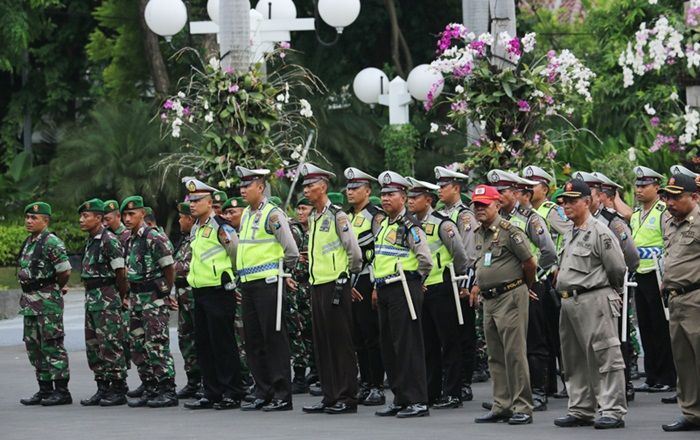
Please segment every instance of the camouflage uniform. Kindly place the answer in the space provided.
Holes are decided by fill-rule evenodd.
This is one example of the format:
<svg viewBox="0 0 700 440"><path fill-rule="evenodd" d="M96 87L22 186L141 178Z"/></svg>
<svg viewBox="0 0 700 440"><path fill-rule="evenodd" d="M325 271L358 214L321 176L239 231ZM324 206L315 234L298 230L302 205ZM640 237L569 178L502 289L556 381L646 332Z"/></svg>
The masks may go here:
<svg viewBox="0 0 700 440"><path fill-rule="evenodd" d="M173 255L173 247L167 237L156 230L143 224L136 234L132 234L128 241L126 252L127 277L130 284L130 328L132 359L143 383L175 379L175 371L169 345L169 310L163 294L159 294L156 287L152 286L143 292L138 292L143 288L140 283L151 282L162 277L161 268L174 264Z"/></svg>
<svg viewBox="0 0 700 440"><path fill-rule="evenodd" d="M95 376L96 381L109 381L126 379L126 362L123 351L123 342L126 337L127 331L122 319L122 301L115 283L116 270L125 267L123 247L115 234L105 228L93 237L88 238L83 256L81 279L86 284L85 315L85 339L88 364ZM99 284L94 287L90 284Z"/></svg>
<svg viewBox="0 0 700 440"><path fill-rule="evenodd" d="M24 340L29 360L35 370L38 381L69 380L69 367L68 356L64 346L64 336L63 313L64 304L62 292L55 280L56 274L71 269L63 241L45 229L35 238L28 238L21 250L19 259L18 280L23 287L19 314L24 316ZM48 280L54 281L33 291L30 283L40 283ZM39 245L41 252L34 255Z"/></svg>
<svg viewBox="0 0 700 440"><path fill-rule="evenodd" d="M308 260L300 257L292 273L292 279L297 282L298 286L297 290L293 292L287 290L287 299L289 306L289 312L287 316L287 326L289 333L292 356L292 363L294 368L305 369L312 366L312 337L309 274ZM308 234L299 222L290 222L290 229L301 255L308 255Z"/></svg>
<svg viewBox="0 0 700 440"><path fill-rule="evenodd" d="M189 379L191 377L198 381L200 376L200 372L197 360L194 338L194 299L192 290L187 283L186 278L189 271L190 262L192 257L191 246L191 238L189 234L184 236L179 244L174 257L175 262L176 286L178 309L178 340L179 346L184 362L184 369Z"/></svg>
<svg viewBox="0 0 700 440"><path fill-rule="evenodd" d="M126 330L123 341L123 350L127 369L131 369L131 362L130 337L128 329L130 328L130 311L127 305L127 307L122 308L122 321ZM112 231L117 237L122 245L122 249L126 252L127 242L132 232L121 223L120 226L116 231Z"/></svg>

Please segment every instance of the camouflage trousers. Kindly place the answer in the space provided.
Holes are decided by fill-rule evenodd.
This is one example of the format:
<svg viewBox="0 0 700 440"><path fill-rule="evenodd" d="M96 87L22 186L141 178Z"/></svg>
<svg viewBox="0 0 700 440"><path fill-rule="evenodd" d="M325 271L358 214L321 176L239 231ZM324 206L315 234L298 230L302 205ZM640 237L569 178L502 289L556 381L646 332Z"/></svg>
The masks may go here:
<svg viewBox="0 0 700 440"><path fill-rule="evenodd" d="M312 337L311 316L310 293L310 286L306 283L299 283L297 291L292 292L287 290L287 301L289 305L289 313L286 314L287 328L289 336L292 359L292 364L294 368L308 368L312 366Z"/></svg>
<svg viewBox="0 0 700 440"><path fill-rule="evenodd" d="M475 321L476 325L476 360L475 371L481 371L488 372L488 359L485 335L484 331L483 322L484 313L482 304L480 304L476 309L476 317Z"/></svg>
<svg viewBox="0 0 700 440"><path fill-rule="evenodd" d="M37 379L41 381L62 380L69 380L69 366L68 355L64 345L64 327L62 314L48 314L46 315L24 316L24 334L23 338L30 363L35 369Z"/></svg>
<svg viewBox="0 0 700 440"><path fill-rule="evenodd" d="M238 346L240 362L241 374L244 378L251 377L251 373L247 363L244 340L245 342L245 334L242 316L242 308L241 293L238 288L236 291L236 306L234 322L235 332L235 338L237 346Z"/></svg>
<svg viewBox="0 0 700 440"><path fill-rule="evenodd" d="M122 309L106 309L95 311L85 311L85 337L87 361L90 368L93 372L96 381L104 380L108 381L126 379L126 361L124 356L123 343L127 333L122 317Z"/></svg>
<svg viewBox="0 0 700 440"><path fill-rule="evenodd" d="M122 342L125 361L126 366L127 370L131 368L131 349L130 324L130 312L129 308L126 308L121 311L123 325L126 330Z"/></svg>
<svg viewBox="0 0 700 440"><path fill-rule="evenodd" d="M180 302L180 298L178 296L178 344L183 358L185 371L188 377L200 377L200 372L195 348L194 321L194 312L192 304L185 304Z"/></svg>
<svg viewBox="0 0 700 440"><path fill-rule="evenodd" d="M130 321L131 353L132 359L137 368L139 376L143 382L161 381L175 378L174 364L169 345L169 310L167 306L160 306L142 310L131 310Z"/></svg>

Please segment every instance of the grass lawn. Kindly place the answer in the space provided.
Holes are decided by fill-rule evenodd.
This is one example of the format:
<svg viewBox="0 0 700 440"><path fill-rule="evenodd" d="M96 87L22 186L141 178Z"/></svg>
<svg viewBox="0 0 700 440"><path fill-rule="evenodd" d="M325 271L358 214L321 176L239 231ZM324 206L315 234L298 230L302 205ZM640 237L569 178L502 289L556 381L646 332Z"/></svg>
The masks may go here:
<svg viewBox="0 0 700 440"><path fill-rule="evenodd" d="M7 289L15 289L20 288L16 278L16 267L0 267L0 290ZM81 286L80 277L80 273L77 271L72 271L70 279L68 285L70 287Z"/></svg>

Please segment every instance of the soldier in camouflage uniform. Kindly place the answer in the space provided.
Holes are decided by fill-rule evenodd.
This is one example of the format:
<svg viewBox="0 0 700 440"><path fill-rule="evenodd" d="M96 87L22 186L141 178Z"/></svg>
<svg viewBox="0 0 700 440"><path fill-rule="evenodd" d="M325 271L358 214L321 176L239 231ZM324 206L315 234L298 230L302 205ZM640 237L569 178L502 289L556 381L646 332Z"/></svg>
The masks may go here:
<svg viewBox="0 0 700 440"><path fill-rule="evenodd" d="M86 353L89 367L93 371L98 390L93 396L80 402L84 406L113 406L126 404L126 363L123 352L123 341L125 337L126 329L122 320L122 303L128 292L123 247L115 234L103 226L104 203L99 199L92 199L83 203L79 208L81 230L89 233L83 256L81 278L86 288L85 309L85 333Z"/></svg>
<svg viewBox="0 0 700 440"><path fill-rule="evenodd" d="M68 281L71 268L65 248L64 243L47 229L51 215L51 206L42 202L34 202L25 207L25 226L30 235L25 241L20 252L17 276L23 292L20 301L20 314L24 316L24 340L30 363L35 369L40 390L29 398L19 401L24 405L35 405L52 406L72 403L72 399L67 387L69 379L69 369L68 356L64 346L63 303L64 287Z"/></svg>
<svg viewBox="0 0 700 440"><path fill-rule="evenodd" d="M132 340L132 359L145 386L144 392L136 399L128 401L129 406L134 407L146 406L155 407L178 406L178 401L174 384L175 373L172 356L170 352L168 327L169 317L170 292L174 282L174 269L173 246L165 235L145 225L143 199L139 196L131 196L122 201L120 209L126 225L133 232L127 243L126 254L127 275L130 285L130 333Z"/></svg>
<svg viewBox="0 0 700 440"><path fill-rule="evenodd" d="M290 339L294 377L292 384L292 392L296 394L308 392L309 388L305 377L307 368L312 366L312 338L310 294L308 259L308 217L312 208L308 200L302 197L296 205L296 219L290 222L291 231L300 253L300 257L292 273L292 278L297 284L297 290L293 292L287 291L288 301L290 312L287 316L287 323Z"/></svg>
<svg viewBox="0 0 700 440"><path fill-rule="evenodd" d="M189 203L180 203L178 206L180 230L182 235L175 252L175 284L177 296L178 312L178 343L184 362L184 367L187 377L187 385L177 392L177 397L183 399L195 397L200 388L201 376L196 354L194 336L194 299L192 290L186 279L189 269L192 256L191 245L191 231L195 220L191 213Z"/></svg>

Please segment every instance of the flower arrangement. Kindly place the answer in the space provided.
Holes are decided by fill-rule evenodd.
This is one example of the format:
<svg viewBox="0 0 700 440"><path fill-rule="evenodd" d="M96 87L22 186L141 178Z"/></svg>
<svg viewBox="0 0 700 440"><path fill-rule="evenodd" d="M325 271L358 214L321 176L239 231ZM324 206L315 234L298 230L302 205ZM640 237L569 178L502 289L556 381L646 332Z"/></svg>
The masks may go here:
<svg viewBox="0 0 700 440"><path fill-rule="evenodd" d="M264 167L276 170L290 166L290 161L298 160L310 129L317 126L310 103L301 96L324 91L323 84L312 74L301 66L285 64L283 56L290 46L285 44L267 58L277 63L266 78L258 64L244 72L222 67L219 59L213 58L199 68L193 68L192 75L182 80L183 88L175 95L164 101L160 115L164 134L181 142L182 150L169 156L159 164L179 171L192 172L225 188L233 185L238 180L233 171L236 165L253 168Z"/></svg>
<svg viewBox="0 0 700 440"><path fill-rule="evenodd" d="M479 134L478 138L468 139L465 166L478 174L493 168L520 167L529 163L552 163L557 154L554 144L568 132L577 130L569 120L579 106L592 101L590 87L595 75L569 50L551 51L537 57L535 51L537 40L536 34L530 33L520 38L503 33L496 35L486 33L478 36L470 32L462 24L448 24L437 42L437 57L431 64L432 68L442 73L445 78L442 102L434 102L434 91L443 84L434 84L425 104L426 111L441 103L448 105L447 116L449 123L443 125L431 124L431 132L445 134L467 128L471 123ZM494 65L494 59L500 59L507 66L501 69Z"/></svg>

